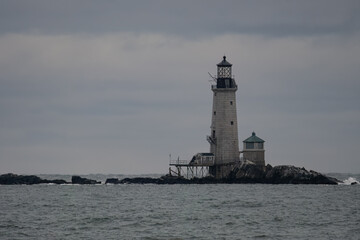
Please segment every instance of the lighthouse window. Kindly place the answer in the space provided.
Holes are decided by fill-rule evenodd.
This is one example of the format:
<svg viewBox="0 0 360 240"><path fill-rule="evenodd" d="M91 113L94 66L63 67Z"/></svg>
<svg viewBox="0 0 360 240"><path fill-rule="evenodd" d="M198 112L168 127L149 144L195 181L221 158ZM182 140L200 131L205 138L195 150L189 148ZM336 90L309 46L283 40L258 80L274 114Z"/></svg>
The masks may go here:
<svg viewBox="0 0 360 240"><path fill-rule="evenodd" d="M263 149L263 143L258 143L258 149Z"/></svg>
<svg viewBox="0 0 360 240"><path fill-rule="evenodd" d="M254 149L254 143L252 142L248 143L246 143L246 149Z"/></svg>
<svg viewBox="0 0 360 240"><path fill-rule="evenodd" d="M233 121L231 121L231 125L233 125Z"/></svg>
<svg viewBox="0 0 360 240"><path fill-rule="evenodd" d="M216 111L214 111L214 115L216 115Z"/></svg>
<svg viewBox="0 0 360 240"><path fill-rule="evenodd" d="M234 102L230 101L230 105L233 105L233 103Z"/></svg>

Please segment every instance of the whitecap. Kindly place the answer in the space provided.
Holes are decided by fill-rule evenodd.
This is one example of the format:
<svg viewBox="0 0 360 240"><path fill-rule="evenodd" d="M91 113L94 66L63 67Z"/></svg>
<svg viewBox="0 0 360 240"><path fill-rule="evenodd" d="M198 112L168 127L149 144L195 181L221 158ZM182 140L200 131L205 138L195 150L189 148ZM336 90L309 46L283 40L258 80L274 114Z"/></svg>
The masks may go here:
<svg viewBox="0 0 360 240"><path fill-rule="evenodd" d="M343 180L342 186L343 185L350 185L355 183L360 184L360 183L357 179L353 177L349 177L348 179Z"/></svg>

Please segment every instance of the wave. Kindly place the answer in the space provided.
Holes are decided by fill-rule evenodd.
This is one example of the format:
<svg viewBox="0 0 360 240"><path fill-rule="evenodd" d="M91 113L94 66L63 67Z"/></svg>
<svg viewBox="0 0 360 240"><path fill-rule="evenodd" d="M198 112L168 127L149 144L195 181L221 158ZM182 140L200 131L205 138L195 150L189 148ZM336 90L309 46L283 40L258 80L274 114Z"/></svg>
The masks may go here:
<svg viewBox="0 0 360 240"><path fill-rule="evenodd" d="M356 184L360 184L360 183L357 179L353 177L349 177L348 179L343 180L342 186L343 185L350 185L356 183Z"/></svg>

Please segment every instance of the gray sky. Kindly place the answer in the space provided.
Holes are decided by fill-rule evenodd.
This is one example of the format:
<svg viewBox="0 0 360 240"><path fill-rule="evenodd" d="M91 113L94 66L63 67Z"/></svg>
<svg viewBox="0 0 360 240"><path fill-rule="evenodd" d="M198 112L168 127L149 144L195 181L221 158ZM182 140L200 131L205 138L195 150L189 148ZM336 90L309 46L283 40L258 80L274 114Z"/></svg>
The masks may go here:
<svg viewBox="0 0 360 240"><path fill-rule="evenodd" d="M12 172L29 174L48 173L80 174L91 173L167 173L170 152L174 158L189 159L194 153L210 151L205 136L210 134L212 95L208 73L216 74L216 65L225 53L232 66L239 89L237 95L239 142L250 136L252 131L265 140L266 162L272 165L289 164L324 172L360 172L360 163L357 151L360 146L360 1L97 1L10 1L2 0L0 7L0 173Z"/></svg>

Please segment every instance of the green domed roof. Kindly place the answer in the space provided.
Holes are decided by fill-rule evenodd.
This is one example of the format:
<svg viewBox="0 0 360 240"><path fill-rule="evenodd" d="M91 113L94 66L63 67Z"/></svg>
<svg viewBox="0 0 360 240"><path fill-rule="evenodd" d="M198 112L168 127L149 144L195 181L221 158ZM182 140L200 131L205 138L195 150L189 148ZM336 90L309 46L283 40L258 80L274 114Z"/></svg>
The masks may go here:
<svg viewBox="0 0 360 240"><path fill-rule="evenodd" d="M255 132L252 132L252 136L243 141L245 143L261 143L266 142L260 138L256 136Z"/></svg>

